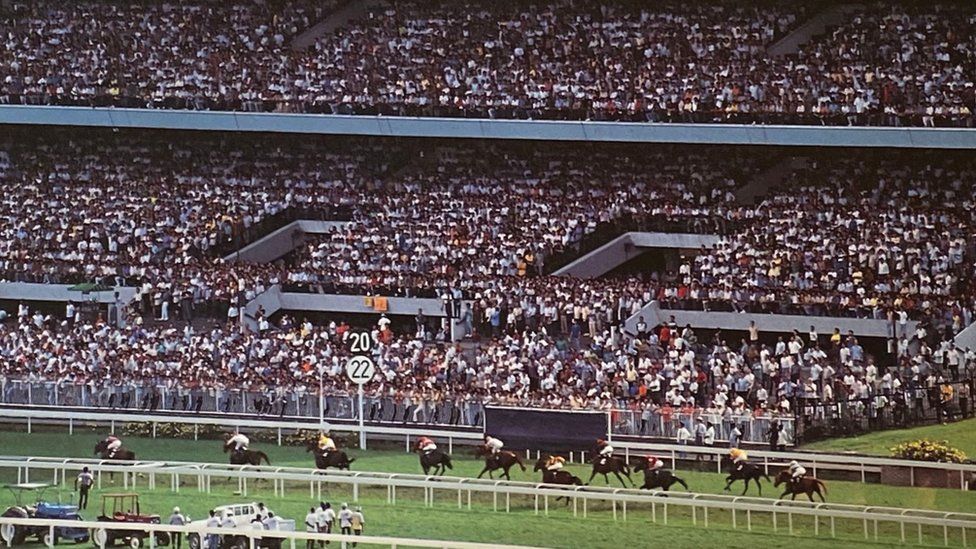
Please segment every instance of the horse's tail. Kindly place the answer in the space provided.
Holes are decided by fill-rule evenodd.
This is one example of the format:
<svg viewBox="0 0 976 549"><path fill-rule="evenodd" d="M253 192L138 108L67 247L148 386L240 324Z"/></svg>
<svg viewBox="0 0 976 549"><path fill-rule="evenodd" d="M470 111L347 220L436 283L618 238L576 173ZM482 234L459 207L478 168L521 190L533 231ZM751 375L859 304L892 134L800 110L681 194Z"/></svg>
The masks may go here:
<svg viewBox="0 0 976 549"><path fill-rule="evenodd" d="M684 489L690 491L690 490L686 482L682 479L676 476L671 475L677 483L681 485Z"/></svg>
<svg viewBox="0 0 976 549"><path fill-rule="evenodd" d="M270 461L268 457L265 453L261 451L256 451L257 455L259 458L259 465L262 458L266 464L270 465Z"/></svg>
<svg viewBox="0 0 976 549"><path fill-rule="evenodd" d="M823 495L825 496L827 495L827 491L826 484L820 480L815 478L814 479L815 483L823 490Z"/></svg>
<svg viewBox="0 0 976 549"><path fill-rule="evenodd" d="M350 464L352 464L355 460L355 458L347 458L347 462L346 460L347 465Z"/></svg>

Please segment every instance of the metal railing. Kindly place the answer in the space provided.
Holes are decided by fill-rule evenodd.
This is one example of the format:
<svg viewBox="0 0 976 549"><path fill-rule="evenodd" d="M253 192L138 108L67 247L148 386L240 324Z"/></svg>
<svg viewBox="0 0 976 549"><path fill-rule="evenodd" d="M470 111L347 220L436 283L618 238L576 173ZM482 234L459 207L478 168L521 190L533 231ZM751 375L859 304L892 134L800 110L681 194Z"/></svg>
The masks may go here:
<svg viewBox="0 0 976 549"><path fill-rule="evenodd" d="M386 488L388 505L397 505L397 490L413 494L422 489L424 507L432 507L437 493L449 492L446 497L460 509L472 508L472 493L491 495L493 510L498 511L503 507L499 500L504 497L504 511L511 512L511 496L532 497L534 514L549 513L549 498L569 498L575 516L586 517L593 503L610 504L614 520L627 519L628 505L650 506L652 522L657 522L659 515L667 525L669 507L690 508L693 524L708 527L710 511L730 512L732 529L740 528L740 513L744 514L746 528L752 531L753 513L770 514L774 532L794 533L794 517L809 517L814 519L815 536L821 536L821 521L828 523L830 537L836 538L836 520L841 519L863 522L864 539L870 539L869 528L873 524L874 539L879 540L879 524L892 523L899 526L901 543L907 543L906 526L916 527L921 545L923 528L942 528L945 546L950 545L949 529L959 529L963 547L967 546L967 531L976 529L976 514L900 508L768 499L753 497L677 492L642 491L634 489L585 486L562 486L497 480L341 471L320 471L299 468L236 466L181 462L108 462L97 460L13 457L0 457L0 470L17 468L19 482L30 482L31 469L53 473L54 484L66 482L77 471L87 466L100 482L103 473L123 474L126 488L134 488L139 474L146 476L147 488L156 489L157 476L170 476L170 491L179 491L182 478L197 478L197 491L212 492L211 479L236 479L241 496L247 497L249 486L267 488L267 480L272 481L274 497L285 497L287 482L309 484L309 497L316 498L316 486L320 495L323 484L351 486L353 501L358 501L361 489L365 487ZM145 531L156 526L141 524L134 528ZM276 535L302 537L297 532ZM84 527L105 527L104 522ZM26 519L0 519L12 523ZM273 533L260 530L261 538ZM70 521L70 526L82 526L78 521ZM236 529L227 533L240 534Z"/></svg>
<svg viewBox="0 0 976 549"><path fill-rule="evenodd" d="M255 390L177 387L128 384L95 386L65 382L20 380L0 378L0 404L98 408L125 414L131 412L139 413L172 412L241 414L256 417L302 418L320 418L318 392L299 390ZM478 399L440 401L402 399L367 394L364 401L364 419L369 422L479 427L484 424L483 402ZM329 393L324 400L324 418L332 420L357 420L356 393Z"/></svg>
<svg viewBox="0 0 976 549"><path fill-rule="evenodd" d="M696 409L691 413L676 411L669 413L648 410L616 409L612 412L611 430L613 435L623 435L656 438L676 439L679 428L684 425L694 435L697 419L714 425L716 442L728 444L733 429L736 425L743 427L739 442L752 443L768 443L773 420L777 421L782 429L780 440L783 446L792 446L796 442L794 417L790 416L768 416L756 417L751 414L726 416L717 412L711 413L704 409Z"/></svg>
<svg viewBox="0 0 976 549"><path fill-rule="evenodd" d="M247 548L266 547L269 538L280 540L283 548L288 541L290 549L296 549L296 541L338 542L342 549L357 543L395 547L418 547L472 549L530 549L530 546L503 545L495 543L480 543L385 536L331 534L295 531L261 530L246 528L214 528L192 525L177 526L149 523L132 523L109 521L84 521L64 519L37 519L13 517L0 517L0 532L11 532L3 526L38 529L48 529L48 547L54 548L55 530L59 528L88 529L93 532L109 530L121 537L133 537L146 540L146 546L153 549L164 532L167 537L173 534L195 534L201 536L228 536L236 538L247 538ZM105 549L106 545L104 541L96 546Z"/></svg>

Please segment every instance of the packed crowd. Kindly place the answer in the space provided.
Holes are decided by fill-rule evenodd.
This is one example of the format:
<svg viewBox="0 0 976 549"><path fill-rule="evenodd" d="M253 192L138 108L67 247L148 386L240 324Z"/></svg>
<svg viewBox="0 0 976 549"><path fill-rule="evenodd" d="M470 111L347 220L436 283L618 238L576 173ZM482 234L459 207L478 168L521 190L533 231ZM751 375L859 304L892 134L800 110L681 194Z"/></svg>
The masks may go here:
<svg viewBox="0 0 976 549"><path fill-rule="evenodd" d="M974 10L966 3L928 5L876 3L854 10L843 24L805 43L794 55L778 58L767 54L766 47L812 15L794 3L771 1L748 7L726 1L657 4L651 7L629 2L611 5L580 0L554 0L548 3L404 2L374 8L365 18L349 22L305 48L292 48L292 37L335 9L334 4L280 2L227 5L200 0L189 4L30 4L7 12L0 21L0 65L7 69L0 80L0 101L8 103L114 105L141 107L519 118L556 118L649 121L886 125L971 126L974 106Z"/></svg>
<svg viewBox="0 0 976 549"><path fill-rule="evenodd" d="M275 0L233 4L203 0L185 3L130 2L15 3L8 13L0 12L0 66L4 66L2 92L7 102L71 104L162 108L260 110L262 100L283 87L290 79L276 71L288 54L289 40L333 11L338 2Z"/></svg>
<svg viewBox="0 0 976 549"><path fill-rule="evenodd" d="M318 290L399 295L439 295L438 290L454 288L470 299L483 289L517 285L518 281L551 273L550 258L574 249L588 235L605 225L644 219L647 226L682 219L684 232L712 219L729 220L735 199L734 191L760 170L764 163L750 156L718 164L695 153L683 153L670 147L657 154L622 155L620 151L593 151L584 158L571 157L570 149L538 150L528 154L482 148L441 150L433 167L421 162L415 173L401 173L383 189L359 196L358 215L341 231L310 239L303 250L290 259L288 282Z"/></svg>
<svg viewBox="0 0 976 549"><path fill-rule="evenodd" d="M67 132L45 137L11 131L0 145L0 183L5 191L0 203L0 280L65 284L94 281L112 286L121 285L138 287L138 300L161 316L163 302L179 306L183 301L214 306L224 311L242 297L249 298L280 279L273 265L229 265L220 256L258 236L261 224L292 209L309 209L331 218L342 218L351 204L342 190L350 180L366 181L374 169L382 171L383 163L366 161L372 151L366 143L350 143L346 149L308 145L298 150L269 147L255 141L226 142L210 137L196 139L180 134L180 143L135 137Z"/></svg>
<svg viewBox="0 0 976 549"><path fill-rule="evenodd" d="M688 258L674 278L683 291L666 291L662 301L674 307L871 318L890 318L904 324L908 318L932 320L956 333L973 321L974 301L973 228L976 224L973 181L976 171L969 161L928 156L911 165L892 159L819 159L797 173L784 186L785 191L772 195L754 211L758 222L740 226L740 230L722 239L717 246Z"/></svg>
<svg viewBox="0 0 976 549"><path fill-rule="evenodd" d="M890 319L905 326L908 320L925 320L937 329L957 333L974 320L974 164L963 156L922 154L898 160L870 156L813 158L780 188L753 207L736 202L735 191L762 171L768 160L726 149L699 154L667 147L651 152L613 147L591 150L582 158L572 146L401 144L370 140L284 142L277 148L250 139L189 138L163 146L142 134L68 133L48 135L11 134L0 146L0 180L7 191L0 203L0 280L56 283L94 282L137 287L135 310L147 318L238 315L241 305L274 284L305 291L366 295L444 297L474 301L478 310L518 308L514 317L498 319L496 328L553 323L553 309L575 308L586 332L591 318L613 327L655 298L667 308L763 312ZM732 228L714 247L696 251L665 271L578 281L552 276L554 258L572 257L588 237L678 223L678 232L708 231L713 220ZM312 210L327 218L352 220L329 233L313 236L282 260L265 264L221 259L274 218L296 210Z"/></svg>
<svg viewBox="0 0 976 549"><path fill-rule="evenodd" d="M899 349L900 361L877 360L853 335L793 332L774 341L755 328L737 344L718 331L701 338L693 329L670 322L654 327L642 326L633 338L611 324L590 321L584 330L572 309L555 312L555 321L541 325L513 325L473 344L453 344L431 336L436 328L420 316L413 328L394 328L385 316L371 329L378 375L367 387L367 419L403 422L478 424L484 405L613 410L618 430L669 438L699 418L719 427L723 440L739 425L768 425L770 419L808 413L810 422L836 419L852 410L882 414L906 406L915 412L899 417L903 423L932 418L933 404L915 403L936 388L938 410L966 409L976 364L976 353L920 329ZM255 332L242 333L230 324L196 332L191 324L181 329L163 326L147 328L133 323L124 328L25 310L18 317L0 325L0 383L2 402L298 415L316 416L319 390L328 396L326 414L330 417L353 417L355 409L348 398L356 389L343 373L351 326L344 322L314 323L287 315ZM479 330L491 331L498 312L488 309L474 318ZM954 382L960 393L945 400L940 389ZM758 431L747 438L762 438Z"/></svg>

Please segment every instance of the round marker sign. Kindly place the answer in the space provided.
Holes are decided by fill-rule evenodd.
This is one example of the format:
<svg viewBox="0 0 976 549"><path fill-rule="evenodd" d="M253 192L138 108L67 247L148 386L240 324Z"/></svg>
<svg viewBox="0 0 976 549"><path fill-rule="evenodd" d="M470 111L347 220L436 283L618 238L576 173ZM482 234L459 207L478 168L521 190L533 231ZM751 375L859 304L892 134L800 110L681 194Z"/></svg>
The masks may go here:
<svg viewBox="0 0 976 549"><path fill-rule="evenodd" d="M375 364L369 357L363 356L354 356L349 358L346 364L346 372L349 379L355 384L362 385L370 381L374 377L376 369Z"/></svg>

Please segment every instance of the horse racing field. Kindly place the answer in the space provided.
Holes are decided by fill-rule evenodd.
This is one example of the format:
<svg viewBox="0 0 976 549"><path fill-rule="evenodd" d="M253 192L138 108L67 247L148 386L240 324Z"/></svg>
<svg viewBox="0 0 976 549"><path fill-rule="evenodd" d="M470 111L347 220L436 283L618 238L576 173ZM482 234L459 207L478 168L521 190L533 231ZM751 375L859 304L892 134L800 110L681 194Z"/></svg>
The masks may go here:
<svg viewBox="0 0 976 549"><path fill-rule="evenodd" d="M860 522L837 521L837 540L814 537L812 519L795 518L793 536L773 532L771 521L764 517L754 517L752 532L732 529L730 511L715 510L710 515L708 528L693 525L690 510L669 505L668 525L651 522L649 512L634 504L625 520L614 521L608 505L591 504L587 518L573 516L572 510L551 502L549 516L535 515L532 498L512 496L512 513L493 512L490 497L475 494L472 509L459 509L451 497L441 497L432 508L424 507L422 491L398 490L397 505L388 505L383 488L362 489L359 501L366 518L366 534L556 547L619 547L629 544L639 547L697 548L708 547L789 547L793 549L822 546L825 542L845 547L894 546L898 541L893 524L882 528L878 542L865 542ZM167 516L175 505L194 519L204 518L211 507L224 504L260 500L281 516L296 519L300 526L311 503L307 488L291 487L284 498L274 497L271 484L251 484L248 497L235 496L236 481L218 482L215 478L212 494L200 494L192 485L178 494L170 492L168 483L162 481L154 491L140 486L143 510ZM830 480L828 498L830 502L971 512L976 508L976 494L953 490L906 488ZM0 431L2 455L88 457L102 432L78 429L70 436L65 432L36 432ZM128 437L123 442L143 460L226 462L217 440L170 440ZM353 470L419 474L418 456L406 453L401 449L348 451L356 460ZM311 457L303 448L253 443L252 448L266 451L273 465L312 467ZM678 470L693 491L720 493L724 484L722 475ZM456 447L454 455L455 467L448 475L475 476L482 467L471 456L471 449ZM351 490L344 486L328 485L322 498L334 505L352 501ZM925 543L944 547L941 527L925 531ZM537 481L530 464L528 472L513 471L513 480ZM99 491L94 491L86 519L98 515ZM590 475L586 467L572 464L566 468L585 479ZM0 483L16 482L16 471L0 471ZM12 493L0 490L0 508L14 503ZM764 495L772 498L780 492L767 483ZM65 489L59 496L66 502L75 496ZM52 489L44 499L56 499L59 495ZM122 491L105 484L101 492ZM949 537L950 545L961 545L961 540ZM603 485L602 477L593 484Z"/></svg>

